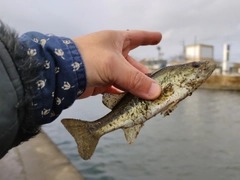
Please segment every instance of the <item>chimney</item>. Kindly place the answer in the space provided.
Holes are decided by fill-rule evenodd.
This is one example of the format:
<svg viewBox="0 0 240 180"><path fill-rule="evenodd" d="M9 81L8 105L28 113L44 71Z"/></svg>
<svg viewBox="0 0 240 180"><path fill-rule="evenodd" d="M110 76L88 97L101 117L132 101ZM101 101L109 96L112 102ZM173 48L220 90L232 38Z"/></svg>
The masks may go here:
<svg viewBox="0 0 240 180"><path fill-rule="evenodd" d="M229 72L229 63L228 65L229 60L230 46L229 44L224 44L223 51L223 57L222 70L223 74L227 74L225 73Z"/></svg>

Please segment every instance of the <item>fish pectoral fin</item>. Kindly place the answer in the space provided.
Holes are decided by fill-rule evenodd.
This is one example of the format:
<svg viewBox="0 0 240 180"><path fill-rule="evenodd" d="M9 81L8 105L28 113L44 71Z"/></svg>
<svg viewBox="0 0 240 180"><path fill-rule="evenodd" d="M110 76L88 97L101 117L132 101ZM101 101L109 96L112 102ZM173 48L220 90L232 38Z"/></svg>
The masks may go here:
<svg viewBox="0 0 240 180"><path fill-rule="evenodd" d="M74 138L78 146L78 151L81 157L85 160L90 159L90 158L94 152L99 140L102 135L98 134L94 131L90 130L92 129L92 125L91 122L84 121L75 119L63 119L61 122L69 132Z"/></svg>
<svg viewBox="0 0 240 180"><path fill-rule="evenodd" d="M129 144L132 144L134 142L138 135L140 131L144 124L142 123L143 124L134 125L136 126L126 128L122 128L124 132L125 136L126 139Z"/></svg>
<svg viewBox="0 0 240 180"><path fill-rule="evenodd" d="M160 113L164 115L164 117L169 115L170 113L174 111L177 106L177 105L179 102L180 101L175 101L173 102L166 107L165 106L164 110L160 111L162 112Z"/></svg>
<svg viewBox="0 0 240 180"><path fill-rule="evenodd" d="M104 93L102 97L102 103L107 107L110 109L114 109L113 108L122 98L126 93L117 94L105 93Z"/></svg>

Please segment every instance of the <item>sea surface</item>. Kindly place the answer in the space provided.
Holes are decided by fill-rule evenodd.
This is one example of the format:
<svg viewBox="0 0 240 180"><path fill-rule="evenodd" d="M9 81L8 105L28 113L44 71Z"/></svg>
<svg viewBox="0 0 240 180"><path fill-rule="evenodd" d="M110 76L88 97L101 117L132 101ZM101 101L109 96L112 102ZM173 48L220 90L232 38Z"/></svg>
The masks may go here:
<svg viewBox="0 0 240 180"><path fill-rule="evenodd" d="M43 128L54 142L76 167L86 180L240 180L240 92L198 89L189 97L182 101L170 116L163 118L160 114L146 122L137 139L133 144L129 145L126 141L122 130L117 130L106 135L101 138L95 152L90 160L86 161L81 159L78 154L76 145L73 139L60 122L60 118L71 117L86 120L94 120L99 118L106 114L109 110L101 104L101 96L92 97L84 100L77 100L73 106L63 112L61 116L54 122L48 125Z"/></svg>

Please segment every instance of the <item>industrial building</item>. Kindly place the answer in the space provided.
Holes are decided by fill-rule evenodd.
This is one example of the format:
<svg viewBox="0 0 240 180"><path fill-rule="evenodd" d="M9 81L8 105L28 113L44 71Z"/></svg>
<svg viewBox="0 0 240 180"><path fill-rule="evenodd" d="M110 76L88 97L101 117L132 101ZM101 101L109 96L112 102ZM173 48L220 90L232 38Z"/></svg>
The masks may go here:
<svg viewBox="0 0 240 180"><path fill-rule="evenodd" d="M213 61L214 59L213 60L214 54L214 47L210 45L198 44L194 45L190 45L185 47L185 55L186 61L190 62L193 61L199 61L204 60Z"/></svg>
<svg viewBox="0 0 240 180"><path fill-rule="evenodd" d="M204 60L214 61L214 47L210 45L200 44L196 44L194 45L190 45L185 47L185 57L187 62L195 61L199 61ZM226 44L224 44L223 49L223 61L221 62L214 62L217 64L217 68L215 71L215 73L220 74L233 74L235 75L240 73L240 64L238 63L229 62L230 50L230 45Z"/></svg>
<svg viewBox="0 0 240 180"><path fill-rule="evenodd" d="M182 63L196 61L206 60L210 61L214 61L214 46L210 45L202 44L193 44L195 45L191 45L185 46L184 55L182 55L182 59L180 61L176 59L168 62L167 60L163 60L160 55L158 59L144 59L140 61L143 64L147 67L152 71L155 71L168 65L180 64ZM217 67L213 74L234 75L240 76L240 63L229 62L230 52L230 45L226 44L224 44L223 49L223 60L220 62L215 61Z"/></svg>

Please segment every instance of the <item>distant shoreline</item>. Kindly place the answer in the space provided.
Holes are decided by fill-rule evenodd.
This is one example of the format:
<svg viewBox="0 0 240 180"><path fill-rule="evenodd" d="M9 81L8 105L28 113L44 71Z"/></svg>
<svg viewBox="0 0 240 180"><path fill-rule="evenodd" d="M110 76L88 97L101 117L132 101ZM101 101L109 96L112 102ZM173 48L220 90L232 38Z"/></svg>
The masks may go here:
<svg viewBox="0 0 240 180"><path fill-rule="evenodd" d="M211 89L228 90L234 90L239 91L240 89L240 76L224 75L214 75L216 74L212 75L202 84L200 88Z"/></svg>

